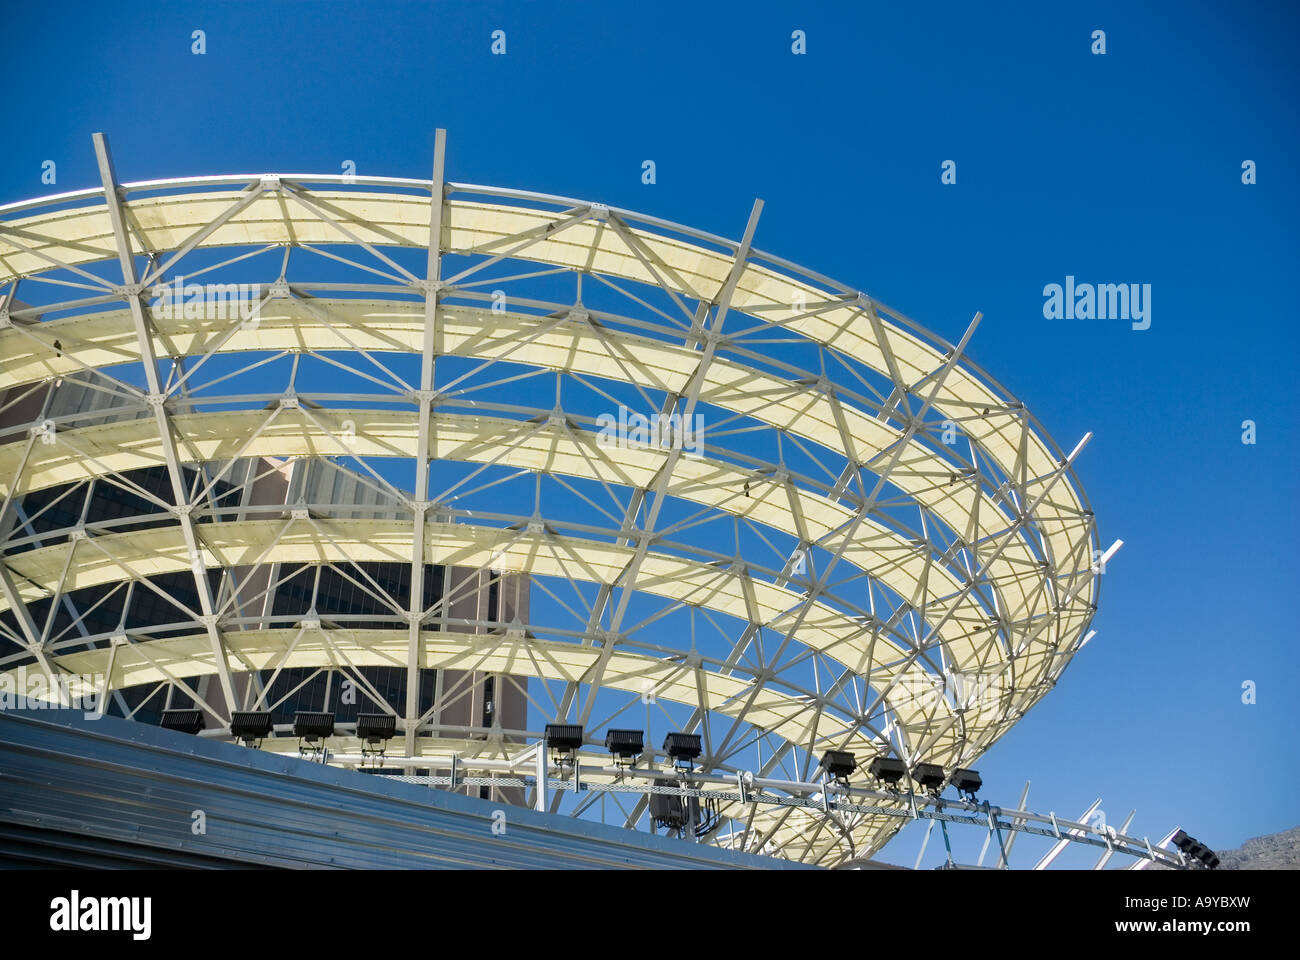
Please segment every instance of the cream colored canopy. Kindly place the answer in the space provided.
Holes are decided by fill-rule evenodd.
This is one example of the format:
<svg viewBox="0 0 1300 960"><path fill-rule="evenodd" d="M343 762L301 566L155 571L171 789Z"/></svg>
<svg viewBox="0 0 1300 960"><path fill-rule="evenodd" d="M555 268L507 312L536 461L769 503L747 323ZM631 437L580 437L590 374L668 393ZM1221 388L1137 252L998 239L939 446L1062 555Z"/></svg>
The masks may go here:
<svg viewBox="0 0 1300 960"><path fill-rule="evenodd" d="M659 696L755 726L807 751L836 746L870 757L893 729L911 758L950 766L970 763L1044 694L1068 661L1096 608L1094 521L1066 463L1024 410L963 357L880 304L742 245L590 205L522 195L483 199L487 188L450 188L435 254L578 273L625 292L628 284L653 288L673 305L647 308L640 322L581 308L546 310L522 295L506 311L490 306L472 267L428 285L382 254L384 249L428 246L434 214L427 193L368 188L313 190L271 177L240 192L179 180L125 193L123 238L100 196L83 206L0 215L0 284L59 271L82 289L57 311L0 300L0 391L104 372L113 378L145 359L257 354L456 357L510 369L539 369L679 398L790 438L853 470L877 474L959 545L935 555L937 538L904 530L870 502L781 466L751 467L713 441L701 457L654 447L612 450L598 441L591 418L448 413L417 392L402 398L415 409L294 403L207 412L173 386L154 406L130 378L119 382L114 415L67 416L39 442L35 432L0 444L0 492L6 503L34 492L147 468L226 463L241 458L431 459L506 468L664 495L818 548L899 598L921 623L856 616L828 584L804 584L777 564L722 562L700 545L586 533L563 523L508 528L470 523L280 515L124 532L94 529L3 556L11 583L0 609L89 587L192 569L411 560L616 586L629 578L638 591L781 633L838 663L881 693L888 723L790 683L696 654L657 655L644 646L559 641L521 633L232 627L215 619L190 635L96 645L58 639L31 651L60 671L107 675L111 689L237 671L300 667L418 666L495 672L638 693L651 681ZM255 321L176 317L120 304L151 295L149 288L99 280L93 269L120 258L122 242L157 266L177 251L223 248L350 249L384 280L341 297L289 283L262 304ZM758 817L779 847L819 861L846 852L834 830L801 812ZM837 357L850 376L795 375L735 328L774 330ZM926 693L952 673L998 680L998 695L963 703ZM972 454L967 458L906 414L909 405L958 426ZM857 853L876 849L898 828L892 817L871 817L852 826ZM423 737L416 749L437 754L445 742ZM878 376L876 395L854 368Z"/></svg>

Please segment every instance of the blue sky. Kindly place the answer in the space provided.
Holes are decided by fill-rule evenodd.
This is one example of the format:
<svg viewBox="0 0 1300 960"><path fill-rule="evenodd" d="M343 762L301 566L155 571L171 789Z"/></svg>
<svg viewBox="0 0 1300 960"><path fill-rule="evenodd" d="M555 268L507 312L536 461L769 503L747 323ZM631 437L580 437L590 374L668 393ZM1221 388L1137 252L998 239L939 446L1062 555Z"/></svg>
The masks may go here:
<svg viewBox="0 0 1300 960"><path fill-rule="evenodd" d="M1099 795L1112 824L1137 807L1134 831L1157 837L1176 823L1219 849L1300 823L1295 637L1297 422L1294 298L1298 238L1296 8L1287 3L928 4L921 8L839 3L310 3L8 5L1 15L10 81L0 187L3 202L96 184L90 133L108 132L122 179L273 171L338 172L346 159L362 174L428 177L434 127L449 129L448 178L599 200L737 238L755 196L767 201L755 244L868 292L954 342L977 309L986 317L967 353L1031 409L1065 450L1093 431L1077 472L1099 518L1102 541L1126 541L1104 579L1094 640L1050 695L980 763L990 799L1010 805L1031 778L1030 806L1074 817ZM1140 332L1117 320L1044 320L1042 288L1069 275L1081 281L1152 284L1152 328ZM910 826L885 857L911 863L921 834ZM507 55L489 54L492 30L506 30ZM191 30L206 30L207 55L191 55ZM791 55L792 30L807 31L807 55ZM1106 55L1090 54L1092 30L1106 30ZM1258 443L1241 444L1242 420L1257 421ZM942 161L957 162L957 184L940 184ZM40 183L43 161L57 162L57 186ZM1258 184L1241 184L1242 161L1256 161ZM641 183L642 160L656 161L657 184ZM1257 683L1257 704L1240 702L1245 680Z"/></svg>

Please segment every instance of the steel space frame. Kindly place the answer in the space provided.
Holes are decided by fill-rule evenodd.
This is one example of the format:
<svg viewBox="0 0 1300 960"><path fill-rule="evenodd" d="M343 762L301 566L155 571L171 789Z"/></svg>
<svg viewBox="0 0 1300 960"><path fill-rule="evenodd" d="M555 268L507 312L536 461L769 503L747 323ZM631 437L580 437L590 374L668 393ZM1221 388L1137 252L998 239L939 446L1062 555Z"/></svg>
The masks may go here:
<svg viewBox="0 0 1300 960"><path fill-rule="evenodd" d="M256 566L272 562L289 538L306 531L329 557L322 562L381 599L391 611L377 618L405 634L406 701L381 707L399 717L405 757L420 758L423 739L487 737L503 762L516 762L534 732L441 724L435 708L420 710L415 683L432 632L496 638L532 656L548 703L523 691L542 716L604 727L644 700L643 692L607 677L619 653L671 668L654 690L692 709L681 728L703 736L702 776L733 777L759 752L756 776L806 783L820 750L868 745L911 761L971 762L1038 700L1092 634L1077 628L1055 639L1046 667L1018 677L1016 657L1058 629L1057 613L1086 592L1095 610L1099 578L1056 573L1081 557L1054 557L1036 526L1036 510L1059 485L1076 491L1090 533L1078 546L1087 564L1096 553L1095 525L1073 470L1085 440L1064 456L1020 402L1008 399L1000 409L1050 446L1058 464L1048 476L1004 469L970 436L965 448L943 445L935 401L956 369L1009 397L965 352L980 317L951 345L870 296L753 248L763 202L756 200L739 242L590 201L445 181L445 134L437 131L431 180L296 174L182 178L119 184L105 137L94 135L101 187L0 207L0 240L48 260L48 274L16 276L0 300L0 329L76 362L77 344L58 342L42 318L126 306L145 387L83 363L76 368L95 389L112 394L113 406L31 423L0 507L0 588L19 629L0 628L21 650L0 658L0 670L33 661L57 689L59 658L88 650L108 651L107 695L121 649L150 661L167 689L188 695L220 727L237 699L234 677L251 669L236 640L255 630L294 630L274 671L278 673L304 638L322 638L329 657L318 668L365 686L345 616L286 625L270 613L249 611L271 588L249 595L209 542L222 523L255 520L267 531ZM313 244L265 244L189 275L188 280L255 256L280 259L260 309L289 305L345 341L362 331L331 299L346 294L420 309L418 381L366 348L345 362L328 350L269 351L205 381L198 375L247 329L240 317L193 355L169 356L148 296L212 236L267 194L332 226L357 260ZM678 388L650 384L629 355L621 377L650 413L691 415L724 408L704 446L706 458L747 477L743 489L787 498L791 523L777 536L730 501L690 500L694 513L662 524L685 453L671 446L647 479L612 489L622 465L619 452L577 446L591 460L591 475L581 478L502 466L511 447L547 433L572 439L593 434L592 395L621 399L575 368L520 373L515 358L570 324L626 355L638 336L673 345L690 358ZM415 417L414 488L405 490L361 456L349 457L361 481L387 499L376 508L340 503L230 506L215 494L216 484L283 421L299 416L314 437L339 442L342 415L401 406ZM74 608L69 585L89 555L122 570L121 590L158 590L110 521L85 523L84 509L97 482L141 494L175 525L199 599L197 611L179 604L174 624L90 634L79 613L56 635L56 611ZM449 617L452 598L421 608L433 516L497 532L502 552L525 540L552 554L559 575L522 574L537 592L573 614L571 625ZM550 225L494 240L466 254L428 242L422 274L400 263L309 185L427 195L430 237L442 237L449 201L463 196L554 212ZM760 263L826 289L825 300L805 304L808 317L850 304L879 337L889 368L884 381L820 344L816 369L791 361L779 348L793 321L736 320L732 299L749 265ZM773 461L727 441L755 431L755 410L710 406L705 391L719 366L744 363L787 382L788 397L814 396L834 413L838 462L793 429L770 428L784 452ZM637 292L598 271L549 268L500 276L493 269L526 261L531 245L595 219L636 255L657 289ZM892 482L911 445L923 442L950 462L948 481L1003 509L1009 519L989 536L974 540ZM410 596L404 605L350 562L328 518L369 510L377 521L395 508L409 517ZM83 522L68 530L36 533L18 491L49 425L87 470L68 495L83 497ZM99 202L108 210L120 281L39 252L51 238L13 224L16 217ZM987 650L998 716L969 730L943 634L962 602L989 611ZM501 351L438 383L440 324L450 315L493 319L494 287L511 287L510 305L533 323ZM173 499L159 499L77 444L105 417L152 423ZM957 593L906 597L844 559L870 520L918 550L926 583L944 572L962 585ZM430 490L440 419L465 409L496 417L509 443L447 489ZM238 188L222 210L171 248L150 248L130 199L224 187ZM188 623L204 636L226 708L215 706L150 648L152 637ZM639 233L648 229L726 254L732 266L716 294L702 295L658 258ZM830 817L795 856L824 863L876 848L897 829L897 811L856 836L841 836ZM216 462L195 453L192 418L234 406L264 411ZM990 571L1011 544L1028 549L1043 567L1032 604L1012 604ZM865 653L800 645L807 621L824 608L863 628ZM944 359L918 380L903 376L883 332L885 321L941 351ZM302 249L385 282L289 280L290 254ZM375 391L297 391L298 371L309 359L375 385ZM874 457L858 457L848 408L896 428L898 439ZM544 640L588 649L595 659L551 692ZM213 393L213 387L288 359L288 385L280 392ZM694 591L685 599L666 598L647 563L664 555L689 563ZM24 552L64 550L58 578L33 585L15 571ZM555 403L547 407L511 402L513 384L538 375L555 377ZM528 511L503 511L490 492L514 479L511 469L535 481ZM844 520L817 536L802 515L808 495L842 506ZM543 491L564 489L592 507L586 517L545 515ZM896 702L916 703L917 691L901 689L922 675L937 685L919 720L899 720ZM75 298L28 307L17 298L19 284L74 288ZM585 562L589 542L619 550L617 573L593 579ZM573 277L575 296L568 303L528 294L528 282ZM583 303L583 281L636 306L633 315ZM758 839L792 855L783 814L768 822ZM755 599L768 586L793 594L791 606L773 617ZM691 649L663 641L662 623L690 621ZM724 592L744 598L747 614L739 620L711 600ZM768 696L779 697L780 728L755 720ZM766 541L772 560L741 555L743 536ZM694 631L701 623L726 650L697 650ZM52 601L43 625L27 609L34 591ZM736 550L725 550L710 531L723 524L735 527ZM648 615L632 604L648 591L668 603ZM743 682L743 694L712 692L724 680ZM624 819L632 827L644 816L644 794ZM878 671L885 643L904 656ZM679 680L695 689L691 695L663 693ZM452 253L475 261L451 274ZM582 390L589 408L566 404ZM566 582L579 602L556 595ZM594 501L593 478L610 502ZM609 690L627 699L607 708ZM578 584L597 582L594 598Z"/></svg>

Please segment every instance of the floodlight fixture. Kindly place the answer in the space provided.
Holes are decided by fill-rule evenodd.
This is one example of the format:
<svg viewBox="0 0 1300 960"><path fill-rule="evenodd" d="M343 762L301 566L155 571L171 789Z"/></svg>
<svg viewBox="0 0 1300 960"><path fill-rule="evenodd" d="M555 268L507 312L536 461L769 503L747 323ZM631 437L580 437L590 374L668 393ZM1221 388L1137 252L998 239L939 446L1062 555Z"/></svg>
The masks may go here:
<svg viewBox="0 0 1300 960"><path fill-rule="evenodd" d="M1215 852L1206 845L1180 829L1171 838L1173 844L1187 859L1201 864L1209 869L1216 869L1221 861Z"/></svg>
<svg viewBox="0 0 1300 960"><path fill-rule="evenodd" d="M246 745L253 746L259 745L261 740L270 734L272 726L271 715L269 711L233 711L231 715L230 726L231 735Z"/></svg>
<svg viewBox="0 0 1300 960"><path fill-rule="evenodd" d="M917 763L912 770L912 779L921 788L937 795L941 791L945 778L944 771L941 765L926 763Z"/></svg>
<svg viewBox="0 0 1300 960"><path fill-rule="evenodd" d="M582 725L564 724L547 724L545 730L545 738L548 746L554 750L575 751L583 745L583 729Z"/></svg>
<svg viewBox="0 0 1300 960"><path fill-rule="evenodd" d="M971 802L975 802L975 796L982 786L982 779L977 771L961 768L957 768L952 775L952 783L959 793Z"/></svg>
<svg viewBox="0 0 1300 960"><path fill-rule="evenodd" d="M293 731L295 736L312 743L334 735L335 725L335 717L332 712L310 711L298 711L295 713Z"/></svg>
<svg viewBox="0 0 1300 960"><path fill-rule="evenodd" d="M1212 869L1218 866L1219 860L1216 854L1206 845L1197 841L1192 848L1190 852L1192 857L1206 867Z"/></svg>
<svg viewBox="0 0 1300 960"><path fill-rule="evenodd" d="M182 710L178 709L168 709L163 711L160 726L167 729L195 735L204 729L205 724L201 709Z"/></svg>
<svg viewBox="0 0 1300 960"><path fill-rule="evenodd" d="M610 729L606 733L605 746L617 763L633 763L644 752L644 735L642 730Z"/></svg>
<svg viewBox="0 0 1300 960"><path fill-rule="evenodd" d="M682 732L670 732L665 739L662 748L675 765L682 766L692 766L694 760L698 758L702 752L701 735Z"/></svg>
<svg viewBox="0 0 1300 960"><path fill-rule="evenodd" d="M375 763L381 763L388 741L395 737L397 715L388 713L359 713L356 718L356 735L361 741L361 751L364 758L377 758Z"/></svg>
<svg viewBox="0 0 1300 960"><path fill-rule="evenodd" d="M380 744L393 738L396 732L396 715L387 713L361 713L356 716L356 736L366 743L373 745Z"/></svg>
<svg viewBox="0 0 1300 960"><path fill-rule="evenodd" d="M848 777L856 770L856 762L854 754L848 751L828 750L823 755L820 765L833 779L846 782Z"/></svg>
<svg viewBox="0 0 1300 960"><path fill-rule="evenodd" d="M553 761L559 765L573 765L576 761L576 752L582 747L584 740L583 726L575 724L546 724L544 737L546 746L550 749Z"/></svg>
<svg viewBox="0 0 1300 960"><path fill-rule="evenodd" d="M869 774L875 779L892 786L898 784L907 773L907 766L901 759L889 757L878 756L872 760L868 768Z"/></svg>

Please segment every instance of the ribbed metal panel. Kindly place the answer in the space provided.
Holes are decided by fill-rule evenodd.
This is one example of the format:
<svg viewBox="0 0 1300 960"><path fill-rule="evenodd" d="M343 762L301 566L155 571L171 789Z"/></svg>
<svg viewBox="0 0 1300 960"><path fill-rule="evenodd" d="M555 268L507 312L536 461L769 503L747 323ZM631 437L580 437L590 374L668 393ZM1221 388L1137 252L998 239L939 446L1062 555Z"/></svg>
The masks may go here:
<svg viewBox="0 0 1300 960"><path fill-rule="evenodd" d="M88 719L76 711L0 711L0 861L79 866L127 865L258 866L301 868L696 868L753 869L794 868L800 865L500 804L204 739L112 717ZM206 834L192 833L196 809L206 816ZM494 812L504 811L505 834L493 835Z"/></svg>

